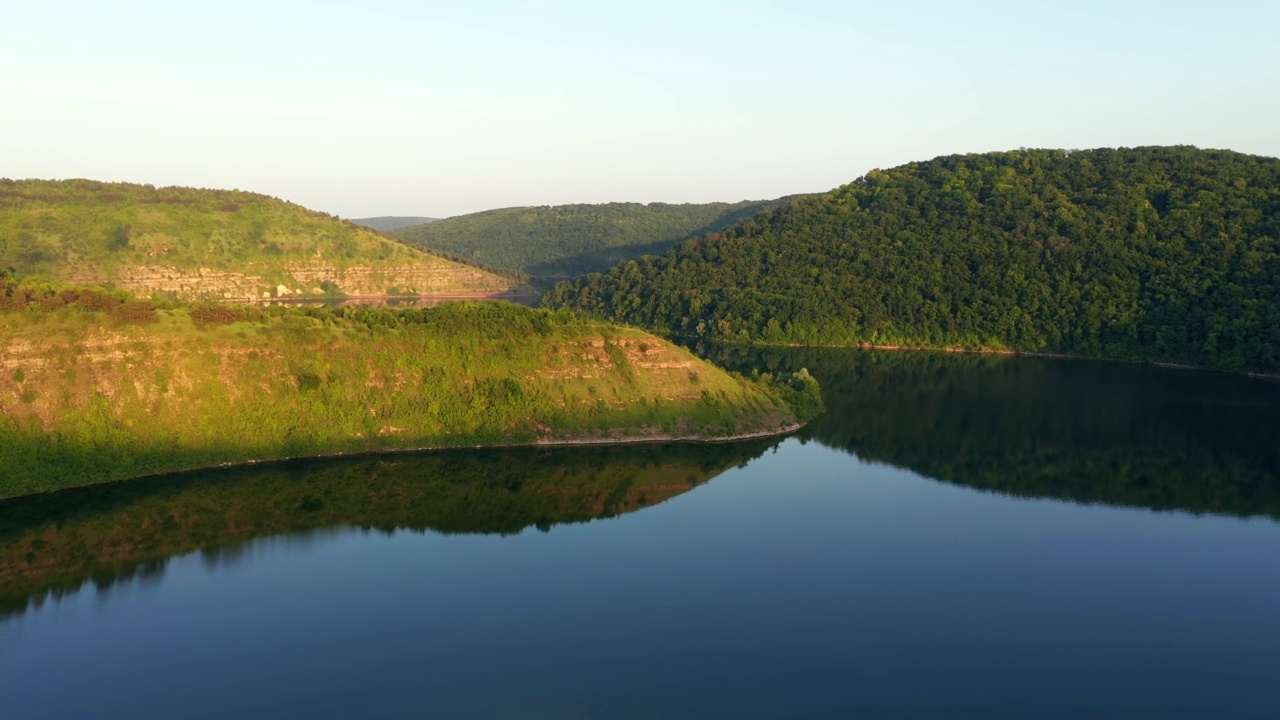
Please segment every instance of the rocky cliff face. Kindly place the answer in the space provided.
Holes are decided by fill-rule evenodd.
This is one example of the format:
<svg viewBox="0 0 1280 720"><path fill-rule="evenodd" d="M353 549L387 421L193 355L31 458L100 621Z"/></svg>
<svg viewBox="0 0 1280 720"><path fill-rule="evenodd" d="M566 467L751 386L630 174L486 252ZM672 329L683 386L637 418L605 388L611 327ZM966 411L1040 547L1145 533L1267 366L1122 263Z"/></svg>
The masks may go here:
<svg viewBox="0 0 1280 720"><path fill-rule="evenodd" d="M182 298L247 301L284 297L331 295L363 296L453 294L494 294L510 289L512 282L479 269L442 260L383 266L357 265L343 268L321 261L288 262L282 277L276 272L271 280L257 274L242 273L206 268L187 268L163 265L126 265L117 270L114 283L140 296L170 293ZM83 277L76 280L85 283L100 282L105 278Z"/></svg>
<svg viewBox="0 0 1280 720"><path fill-rule="evenodd" d="M116 284L134 293L145 297L159 293L172 293L180 297L190 299L219 299L247 301L265 296L269 298L273 294L261 276L250 275L207 268L183 268L160 265L128 265L120 268L115 279ZM96 277L77 277L78 281L87 284L101 280Z"/></svg>
<svg viewBox="0 0 1280 720"><path fill-rule="evenodd" d="M444 261L382 267L356 266L341 268L319 261L306 261L288 264L288 271L302 289L314 290L326 282L334 283L343 294L358 296L377 296L391 294L422 294L447 293L497 293L508 289L513 285L510 281L478 269Z"/></svg>

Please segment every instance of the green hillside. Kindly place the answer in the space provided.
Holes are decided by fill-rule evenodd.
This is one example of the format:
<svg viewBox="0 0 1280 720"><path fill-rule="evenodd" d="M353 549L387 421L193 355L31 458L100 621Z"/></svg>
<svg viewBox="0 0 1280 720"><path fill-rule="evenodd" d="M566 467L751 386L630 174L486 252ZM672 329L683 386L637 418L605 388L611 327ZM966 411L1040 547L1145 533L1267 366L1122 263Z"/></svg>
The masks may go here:
<svg viewBox="0 0 1280 720"><path fill-rule="evenodd" d="M717 231L787 200L779 201L699 204L619 203L506 208L444 219L432 223L396 230L389 234L417 245L505 269L514 270L537 277L564 278L605 270L620 262L647 254L661 253L682 240Z"/></svg>
<svg viewBox="0 0 1280 720"><path fill-rule="evenodd" d="M4 458L0 497L232 462L423 447L723 437L776 432L797 425L797 409L809 416L821 405L808 375L750 382L730 375L682 349L639 330L576 320L571 316L504 303L447 304L431 309L295 308L208 304L166 309L103 290L41 288L10 281L0 282L0 457Z"/></svg>
<svg viewBox="0 0 1280 720"><path fill-rule="evenodd" d="M0 268L10 268L24 275L80 284L111 284L144 295L240 300L316 295L379 296L390 294L447 293L494 293L508 289L517 281L438 257L337 218L270 197L246 192L99 182L84 180L52 181L0 179Z"/></svg>
<svg viewBox="0 0 1280 720"><path fill-rule="evenodd" d="M1188 146L1084 151L1032 150L943 157L870 174L821 196L806 197L722 232L681 244L662 256L625 263L603 274L560 285L544 301L553 307L570 307L669 333L727 341L778 344L869 344L1011 349L1178 362L1223 369L1280 372L1280 160Z"/></svg>

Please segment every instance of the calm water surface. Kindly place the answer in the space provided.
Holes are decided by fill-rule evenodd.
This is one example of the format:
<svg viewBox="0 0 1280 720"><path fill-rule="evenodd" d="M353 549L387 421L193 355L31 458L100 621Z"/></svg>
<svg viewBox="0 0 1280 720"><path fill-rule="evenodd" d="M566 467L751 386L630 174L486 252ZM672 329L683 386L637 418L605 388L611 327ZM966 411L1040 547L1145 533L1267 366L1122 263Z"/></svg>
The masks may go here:
<svg viewBox="0 0 1280 720"><path fill-rule="evenodd" d="M830 717L1279 717L1280 649L1280 385L1229 376L1095 363L858 352L717 353L718 361L746 369L808 366L824 383L829 412L797 436L778 442L721 446L458 453L275 465L95 488L0 504L0 717L9 718L386 716L508 718Z"/></svg>

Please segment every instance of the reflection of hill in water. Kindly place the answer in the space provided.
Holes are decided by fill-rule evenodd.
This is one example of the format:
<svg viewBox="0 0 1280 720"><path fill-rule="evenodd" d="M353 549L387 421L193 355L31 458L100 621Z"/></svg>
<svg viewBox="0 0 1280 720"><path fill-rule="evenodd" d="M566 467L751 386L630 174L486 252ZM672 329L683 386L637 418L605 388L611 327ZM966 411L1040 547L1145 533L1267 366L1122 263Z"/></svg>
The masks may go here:
<svg viewBox="0 0 1280 720"><path fill-rule="evenodd" d="M1217 373L1189 372L1139 365L1017 357L818 349L774 350L723 348L706 354L735 370L809 368L822 384L827 411L800 434L868 460L894 464L942 481L1019 496L1062 498L1082 502L1239 515L1268 515L1280 519L1280 383Z"/></svg>
<svg viewBox="0 0 1280 720"><path fill-rule="evenodd" d="M553 525L611 517L657 504L761 455L772 443L752 443L540 450L465 451L314 462L297 462L203 472L76 489L0 503L0 615L24 609L31 600L76 589L91 580L102 589L122 579L159 574L168 558L200 550L213 562L233 562L248 540L291 533L301 541L325 528L356 527L388 531L403 529L449 533L515 533L533 525L546 531Z"/></svg>

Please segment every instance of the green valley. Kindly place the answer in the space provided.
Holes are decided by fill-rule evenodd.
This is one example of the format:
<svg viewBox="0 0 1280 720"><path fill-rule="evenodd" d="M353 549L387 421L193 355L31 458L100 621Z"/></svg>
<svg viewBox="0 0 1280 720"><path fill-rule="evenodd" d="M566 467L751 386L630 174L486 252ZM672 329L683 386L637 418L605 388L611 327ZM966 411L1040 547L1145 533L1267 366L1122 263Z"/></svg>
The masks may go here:
<svg viewBox="0 0 1280 720"><path fill-rule="evenodd" d="M606 272L559 285L543 302L654 329L661 333L729 342L764 344L905 346L1047 352L1178 363L1237 371L1280 372L1280 159L1182 146L1077 151L1030 150L944 157L871 173L821 196L804 197L715 234L683 242L661 256L628 261Z"/></svg>
<svg viewBox="0 0 1280 720"><path fill-rule="evenodd" d="M791 197L773 201L750 201L706 204L626 203L584 204L506 208L459 216L392 231L390 235L420 246L497 267L546 278L563 278L605 270L620 262L650 254L661 253L682 240L720 230L764 210L786 203Z"/></svg>

